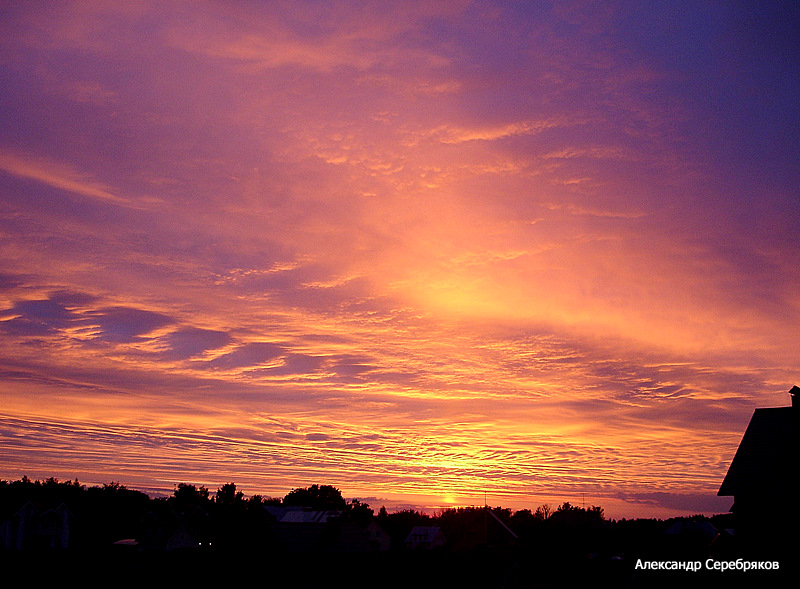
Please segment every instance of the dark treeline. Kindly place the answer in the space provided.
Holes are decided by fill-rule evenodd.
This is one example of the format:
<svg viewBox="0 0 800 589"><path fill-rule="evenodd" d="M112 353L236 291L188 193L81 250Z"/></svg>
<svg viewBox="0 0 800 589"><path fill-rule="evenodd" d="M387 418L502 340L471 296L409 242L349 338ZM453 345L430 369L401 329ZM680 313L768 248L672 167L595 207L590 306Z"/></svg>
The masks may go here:
<svg viewBox="0 0 800 589"><path fill-rule="evenodd" d="M70 526L69 546L107 546L122 540L133 540L143 548L166 548L170 537L180 530L198 540L197 546L221 549L251 547L281 548L271 530L280 518L280 507L333 512L337 521L365 526L374 521L389 536L391 550L405 549L408 535L415 526L439 527L445 540L438 548L450 551L466 551L488 546L501 547L523 544L546 551L568 546L571 551L597 552L610 557L624 554L635 547L641 551L643 537L657 538L665 533L675 520L608 520L598 505L585 508L564 503L555 508L543 504L534 510L522 509L468 507L444 509L433 514L412 510L389 512L382 506L377 513L367 504L355 499L346 501L339 490L330 485L316 485L292 490L283 497L246 496L232 483L224 484L213 493L207 487L183 483L177 484L171 496L154 498L115 482L87 488L76 480L61 482L54 478L36 482L25 477L16 481L0 481L0 521L10 522L26 505L40 513L61 509ZM695 522L706 521L722 529L728 514L709 518L698 515L689 519ZM694 530L700 545L707 530L697 526L686 531ZM655 549L663 550L663 541Z"/></svg>
<svg viewBox="0 0 800 589"><path fill-rule="evenodd" d="M218 557L234 555L242 563L249 554L251 564L269 558L285 564L314 552L314 558L326 563L328 574L348 575L355 554L360 567L393 568L410 583L418 571L448 584L456 581L436 575L461 575L460 582L468 584L482 575L483 586L525 586L533 573L545 586L562 586L556 581L570 578L577 584L598 576L634 587L634 563L639 559L728 557L733 554L725 529L731 527L731 514L669 519L606 519L600 506L580 507L568 503L514 511L503 507L467 507L446 509L430 514L410 509L391 513L381 506L376 513L371 506L356 499L346 501L339 490L326 484L290 490L284 497L246 496L231 482L212 492L206 487L180 483L170 496L154 498L115 482L87 488L76 480L61 482L53 478L35 482L25 477L16 481L0 481L0 557L12 554L103 553L114 556L157 555L172 562L193 553L204 565ZM643 577L643 586L653 586L653 575ZM313 574L300 567L298 574Z"/></svg>

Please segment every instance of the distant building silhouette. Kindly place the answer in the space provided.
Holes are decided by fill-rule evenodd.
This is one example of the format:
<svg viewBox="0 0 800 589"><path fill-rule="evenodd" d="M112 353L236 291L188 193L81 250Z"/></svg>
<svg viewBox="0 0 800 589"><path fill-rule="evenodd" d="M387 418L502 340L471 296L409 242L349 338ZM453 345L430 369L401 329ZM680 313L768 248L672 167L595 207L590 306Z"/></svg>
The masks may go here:
<svg viewBox="0 0 800 589"><path fill-rule="evenodd" d="M63 502L53 509L46 509L32 502L28 501L8 518L4 518L0 523L0 539L2 548L19 550L24 549L65 549L70 547L72 543L70 532L75 519L72 513Z"/></svg>
<svg viewBox="0 0 800 589"><path fill-rule="evenodd" d="M387 551L390 546L390 539L387 533L373 520L361 523L348 520L341 510L317 510L300 506L265 506L265 510L275 519L274 527L279 545L285 551L292 553L331 552L364 552Z"/></svg>
<svg viewBox="0 0 800 589"><path fill-rule="evenodd" d="M414 526L406 538L405 543L406 549L415 550L428 550L443 547L446 542L445 536L439 526Z"/></svg>
<svg viewBox="0 0 800 589"><path fill-rule="evenodd" d="M734 513L735 528L734 532L738 546L747 551L768 553L785 548L781 539L786 537L785 530L790 529L796 534L798 519L798 506L796 500L798 452L798 396L800 388L795 386L789 391L793 402L790 407L756 409L718 492L718 496L734 496L734 503L730 510Z"/></svg>

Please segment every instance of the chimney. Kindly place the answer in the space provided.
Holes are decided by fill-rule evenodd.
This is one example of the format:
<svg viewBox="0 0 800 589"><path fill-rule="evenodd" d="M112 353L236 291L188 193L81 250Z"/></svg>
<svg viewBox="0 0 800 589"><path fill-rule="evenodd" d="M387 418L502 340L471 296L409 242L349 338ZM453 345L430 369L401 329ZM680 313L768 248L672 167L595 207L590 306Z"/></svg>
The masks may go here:
<svg viewBox="0 0 800 589"><path fill-rule="evenodd" d="M800 393L800 387L794 385L791 390L790 388L789 394L791 395L792 405L793 409L798 407L798 393Z"/></svg>

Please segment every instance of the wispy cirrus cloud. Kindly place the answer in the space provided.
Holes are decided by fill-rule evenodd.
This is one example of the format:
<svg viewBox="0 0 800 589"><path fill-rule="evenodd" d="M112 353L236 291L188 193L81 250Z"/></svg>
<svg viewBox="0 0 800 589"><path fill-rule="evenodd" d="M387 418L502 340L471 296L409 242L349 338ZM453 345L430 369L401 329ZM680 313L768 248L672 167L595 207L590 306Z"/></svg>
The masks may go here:
<svg viewBox="0 0 800 589"><path fill-rule="evenodd" d="M42 158L20 155L5 149L0 148L0 170L18 177L42 183L49 186L82 196L124 206L133 206L130 201L113 193L111 188L86 175L79 172L69 165L51 161Z"/></svg>
<svg viewBox="0 0 800 589"><path fill-rule="evenodd" d="M558 121L550 120L543 121L530 121L514 122L495 127L470 129L458 128L441 128L434 130L431 134L441 137L442 143L459 143L471 141L493 141L517 135L529 135L562 125Z"/></svg>

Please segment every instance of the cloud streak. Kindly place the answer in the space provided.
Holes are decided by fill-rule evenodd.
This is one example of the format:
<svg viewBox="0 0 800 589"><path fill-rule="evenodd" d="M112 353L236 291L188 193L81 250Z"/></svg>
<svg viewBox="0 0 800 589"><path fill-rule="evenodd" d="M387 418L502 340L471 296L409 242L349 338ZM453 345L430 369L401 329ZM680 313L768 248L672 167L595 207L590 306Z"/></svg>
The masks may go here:
<svg viewBox="0 0 800 589"><path fill-rule="evenodd" d="M55 163L17 155L4 150L0 150L0 170L18 177L36 181L57 189L64 190L85 197L97 199L119 205L128 205L128 201L112 193L108 187L83 175L66 165Z"/></svg>

